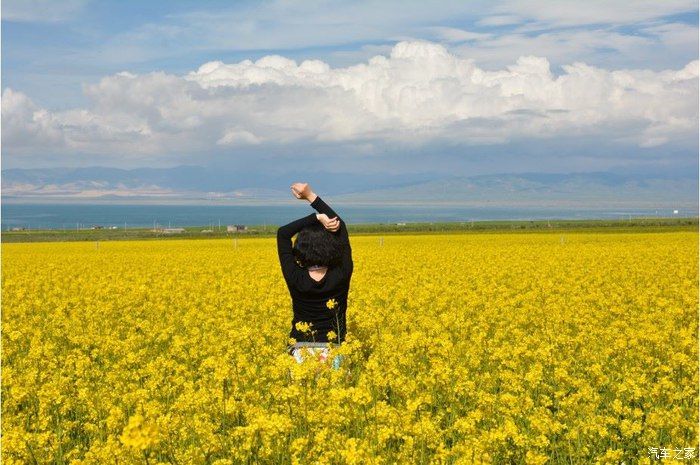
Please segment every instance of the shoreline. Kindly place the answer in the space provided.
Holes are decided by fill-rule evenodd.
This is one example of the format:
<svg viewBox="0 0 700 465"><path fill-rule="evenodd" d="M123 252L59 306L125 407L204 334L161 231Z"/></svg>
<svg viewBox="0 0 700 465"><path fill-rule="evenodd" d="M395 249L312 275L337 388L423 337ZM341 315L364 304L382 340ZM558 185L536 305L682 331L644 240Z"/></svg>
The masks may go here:
<svg viewBox="0 0 700 465"><path fill-rule="evenodd" d="M610 200L602 201L598 199L554 200L512 199L502 200L412 200L408 201L387 199L379 200L353 200L344 199L340 196L328 196L323 199L343 207L372 207L376 208L387 207L423 208L446 207L511 209L516 208L533 209L564 208L574 210L641 209L678 209L698 211L698 204L694 202L630 200ZM303 203L295 199L257 199L253 198L231 199L209 199L199 198L195 199L179 198L126 198L114 199L63 197L50 198L16 197L3 195L1 205L76 205L153 206L262 207L298 206Z"/></svg>
<svg viewBox="0 0 700 465"><path fill-rule="evenodd" d="M598 232L602 233L619 232L647 232L698 231L699 217L631 217L627 219L577 219L555 220L482 220L455 222L411 222L389 223L347 223L350 235L438 234L503 233L525 233ZM76 229L28 229L17 231L0 231L0 241L4 243L107 241L130 240L220 239L270 238L275 236L278 225L248 225L244 231L228 232L223 228L206 225L177 228L161 228L144 227L140 228L94 229L90 228ZM165 231L171 229L176 231Z"/></svg>

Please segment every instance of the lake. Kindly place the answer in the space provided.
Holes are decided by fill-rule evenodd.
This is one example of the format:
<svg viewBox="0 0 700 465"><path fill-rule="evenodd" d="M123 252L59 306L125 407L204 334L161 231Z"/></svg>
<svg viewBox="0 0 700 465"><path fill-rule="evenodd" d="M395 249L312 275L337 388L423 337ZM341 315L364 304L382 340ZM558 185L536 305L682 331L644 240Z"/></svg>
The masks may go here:
<svg viewBox="0 0 700 465"><path fill-rule="evenodd" d="M169 226L173 227L238 224L255 225L282 225L314 211L309 205L300 203L299 205L259 206L223 205L155 205L89 204L1 204L1 223L3 231L13 227L23 227L31 229L60 229L87 228L93 225L127 227ZM347 223L446 222L461 222L489 220L598 219L618 219L631 217L676 216L697 216L697 210L681 210L674 216L673 210L635 209L518 208L443 206L342 206L334 207Z"/></svg>

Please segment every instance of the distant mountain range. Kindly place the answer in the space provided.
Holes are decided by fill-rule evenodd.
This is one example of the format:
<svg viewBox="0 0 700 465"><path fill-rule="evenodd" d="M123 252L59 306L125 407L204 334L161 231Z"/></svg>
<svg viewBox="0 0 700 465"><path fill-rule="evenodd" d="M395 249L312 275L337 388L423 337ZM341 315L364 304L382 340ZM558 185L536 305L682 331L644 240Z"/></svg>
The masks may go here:
<svg viewBox="0 0 700 465"><path fill-rule="evenodd" d="M181 166L173 168L143 168L130 170L102 167L38 169L7 169L2 171L2 201L48 202L52 201L171 202L175 201L274 204L294 202L287 187L291 179L308 180L318 192L336 202L362 204L448 204L496 206L551 206L593 208L621 207L668 208L698 208L698 174L691 172L683 175L657 174L631 174L607 172L572 173L507 173L462 177L431 174L415 174L401 175L333 173L323 172L286 173L282 175L236 172L197 166Z"/></svg>
<svg viewBox="0 0 700 465"><path fill-rule="evenodd" d="M318 190L332 195L356 192L364 186L373 186L381 188L392 188L434 179L435 175L423 174L391 175L379 174L358 174L323 172L290 172L282 174L255 173L210 167L184 165L172 168L150 168L124 169L101 167L34 169L2 169L2 195L8 199L131 199L179 199L290 200L289 184L296 180L308 180Z"/></svg>
<svg viewBox="0 0 700 465"><path fill-rule="evenodd" d="M551 206L597 208L616 207L620 206L653 208L671 207L696 208L698 204L698 178L660 178L625 175L603 172L556 174L530 173L485 175L466 177L452 177L413 184L408 186L380 189L374 191L345 194L336 198L349 202L364 202L376 199L386 202L399 203L419 201L427 203L446 203L495 206Z"/></svg>

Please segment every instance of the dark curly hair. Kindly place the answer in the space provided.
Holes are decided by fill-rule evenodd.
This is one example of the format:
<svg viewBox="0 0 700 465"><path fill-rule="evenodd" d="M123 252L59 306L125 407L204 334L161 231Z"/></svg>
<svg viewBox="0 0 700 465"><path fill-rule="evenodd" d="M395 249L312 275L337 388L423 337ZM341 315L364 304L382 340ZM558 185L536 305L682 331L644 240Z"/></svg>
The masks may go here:
<svg viewBox="0 0 700 465"><path fill-rule="evenodd" d="M338 236L325 229L321 223L317 223L303 228L298 234L293 246L293 253L298 263L303 267L307 267L312 265L329 266L338 265L341 259L342 245Z"/></svg>

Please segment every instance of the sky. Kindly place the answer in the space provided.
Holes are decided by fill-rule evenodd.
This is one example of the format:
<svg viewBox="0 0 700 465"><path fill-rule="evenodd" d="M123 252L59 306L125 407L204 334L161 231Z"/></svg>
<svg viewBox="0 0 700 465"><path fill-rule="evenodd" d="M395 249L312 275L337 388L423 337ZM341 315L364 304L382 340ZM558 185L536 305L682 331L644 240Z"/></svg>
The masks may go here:
<svg viewBox="0 0 700 465"><path fill-rule="evenodd" d="M2 5L2 169L101 166L127 168L187 165L218 166L254 173L304 169L389 174L429 172L466 175L511 172L581 172L605 170L698 171L698 7L695 1L676 0L596 1L481 1L409 2L388 0L349 2L334 1L198 2L175 1L3 0Z"/></svg>

